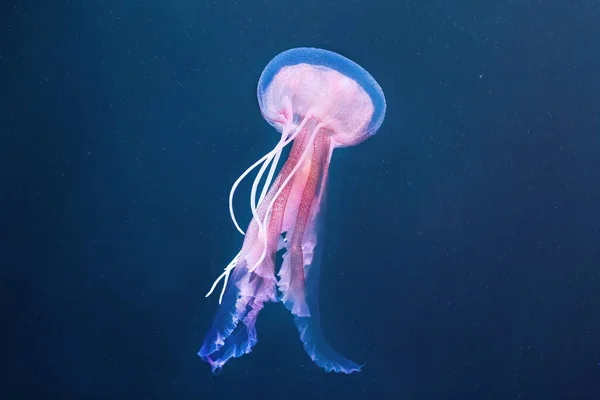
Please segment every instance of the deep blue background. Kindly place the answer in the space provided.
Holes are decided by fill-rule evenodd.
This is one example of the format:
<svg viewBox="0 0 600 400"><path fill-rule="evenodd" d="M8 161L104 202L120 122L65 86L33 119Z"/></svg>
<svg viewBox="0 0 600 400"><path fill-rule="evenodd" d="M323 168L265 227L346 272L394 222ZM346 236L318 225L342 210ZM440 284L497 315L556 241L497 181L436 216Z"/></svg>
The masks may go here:
<svg viewBox="0 0 600 400"><path fill-rule="evenodd" d="M542 1L250 0L43 1L5 0L0 7L0 248L2 339L0 394L1 399L377 399L595 399L600 397L600 97L600 1ZM207 289L241 244L226 211L229 188L238 175L277 141L276 133L260 116L254 91L262 68L279 52L296 46L316 46L336 51L360 63L379 81L388 99L388 115L378 135L357 147L336 151L331 167L327 245L321 286L324 330L337 350L366 366L360 374L342 376L322 373L305 355L289 315L277 304L265 308L258 322L259 342L250 355L230 362L217 378L196 355L216 308L216 298L203 299ZM248 184L235 201L242 219L248 221Z"/></svg>

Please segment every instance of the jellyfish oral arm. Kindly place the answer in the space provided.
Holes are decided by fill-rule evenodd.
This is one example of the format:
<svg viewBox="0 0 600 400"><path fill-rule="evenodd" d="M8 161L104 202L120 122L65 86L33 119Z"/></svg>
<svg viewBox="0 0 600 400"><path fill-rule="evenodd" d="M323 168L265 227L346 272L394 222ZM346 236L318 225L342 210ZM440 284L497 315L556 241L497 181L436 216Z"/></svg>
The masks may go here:
<svg viewBox="0 0 600 400"><path fill-rule="evenodd" d="M305 300L304 249L309 248L305 242L305 232L313 203L317 195L317 190L322 174L324 174L325 159L329 154L329 139L323 134L316 137L316 132L312 132L310 144L305 151L304 156L310 152L312 156L302 165L303 159L296 166L303 166L302 172L295 177L292 189L293 195L289 196L297 200L285 210L288 214L285 219L286 222L282 229L289 238L284 256L284 260L279 273L280 279L278 286L283 295L280 300L295 316L306 317L311 315ZM321 204L313 204L317 209ZM321 129L318 125L315 130Z"/></svg>
<svg viewBox="0 0 600 400"><path fill-rule="evenodd" d="M285 213L287 200L292 188L288 178L295 169L296 163L302 156L307 140L307 135L303 134L294 141L288 158L257 210L257 216L267 223L268 229L267 241L263 242L258 223L253 218L247 230L241 250L213 285L207 296L213 292L220 280L226 280L220 298L220 307L202 347L198 353L203 360L210 364L215 373L232 357L238 357L249 352L256 341L255 320L258 312L266 301L276 301L275 252L285 241L281 240L281 228ZM257 262L265 247L269 256L257 266ZM271 216L268 220L264 219L268 205L272 206Z"/></svg>
<svg viewBox="0 0 600 400"><path fill-rule="evenodd" d="M219 300L221 307L199 355L211 365L214 371L219 369L232 357L238 357L250 351L257 340L254 326L256 317L265 302L279 300L294 316L294 320L307 353L316 364L328 371L349 373L360 370L360 366L337 353L326 341L320 327L318 300L318 287L320 254L319 231L323 224L322 219L329 166L334 144L324 124L306 124L304 120L297 133L289 136L295 139L289 157L257 208L247 230L242 249L213 284L207 296L213 292L220 281L225 280ZM275 253L281 249L285 249L277 280L275 276ZM256 180L251 198L256 195ZM282 141L275 149L288 143ZM277 300L277 287L281 295Z"/></svg>
<svg viewBox="0 0 600 400"><path fill-rule="evenodd" d="M231 217L237 229L245 236L245 232L238 225L233 209L233 196L240 182L255 168L259 165L263 164L253 184L251 198L251 205L253 213L252 227L258 226L258 233L262 234L264 242L266 243L266 232L261 221L270 213L278 197L288 182L295 171L293 163L294 160L288 160L268 193L266 188L270 185L273 176L283 148L295 139L304 128L307 121L310 115L307 115L297 127L293 127L291 123L285 124L281 139L272 151L261 158L245 171L235 182L230 192L229 201L229 208ZM225 268L223 273L215 280L211 288L205 297L209 297L213 292L220 281L224 278L224 284L219 299L219 304L221 304L230 273L236 267L241 251ZM271 162L271 168L258 202L259 208L256 209L255 195L258 184L266 168L266 166ZM264 197L269 193L268 200L268 208L263 205ZM264 250L260 261L261 263L266 253L266 245L264 245ZM300 151L298 147L303 143L299 140L299 144L296 148L296 153Z"/></svg>
<svg viewBox="0 0 600 400"><path fill-rule="evenodd" d="M341 355L329 345L320 327L319 288L320 266L323 244L320 240L324 230L324 222L326 194L329 166L334 146L325 135L319 134L315 139L309 165L308 173L304 175L297 175L294 180L294 186L288 200L284 225L282 230L286 232L289 239L284 245L286 252L283 256L284 260L279 275L278 287L282 295L280 299L292 314L306 352L317 365L329 372L350 373L360 371L361 366Z"/></svg>
<svg viewBox="0 0 600 400"><path fill-rule="evenodd" d="M303 173L298 173L299 169L304 165L304 173L306 173L306 167L305 160L307 159L307 155L311 153L312 144L317 134L323 126L320 124L313 128L305 148L301 153L300 159L294 160L295 164L292 170L282 183L280 187L277 188L275 193L266 210L266 215L269 216L273 206L278 197L281 196L283 190L291 184L290 181L293 178L298 179L302 179L301 177ZM252 268L256 268L264 259L266 255L266 246L264 246L261 255ZM263 238L266 244L267 237L266 236L266 231L261 231L259 228L259 233L263 233Z"/></svg>

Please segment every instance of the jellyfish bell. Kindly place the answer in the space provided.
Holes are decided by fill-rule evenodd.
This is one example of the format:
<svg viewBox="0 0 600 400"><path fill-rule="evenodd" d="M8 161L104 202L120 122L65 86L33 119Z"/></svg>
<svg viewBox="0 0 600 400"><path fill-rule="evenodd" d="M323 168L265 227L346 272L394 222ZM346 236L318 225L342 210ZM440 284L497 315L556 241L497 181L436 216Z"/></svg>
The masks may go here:
<svg viewBox="0 0 600 400"><path fill-rule="evenodd" d="M344 147L358 144L375 134L381 125L385 116L386 104L382 89L372 76L358 64L341 55L327 50L312 48L297 48L283 52L271 60L262 73L258 83L257 96L263 117L281 133L284 129L284 125L288 123L295 127L305 118L325 123L322 128L331 134L334 147Z"/></svg>

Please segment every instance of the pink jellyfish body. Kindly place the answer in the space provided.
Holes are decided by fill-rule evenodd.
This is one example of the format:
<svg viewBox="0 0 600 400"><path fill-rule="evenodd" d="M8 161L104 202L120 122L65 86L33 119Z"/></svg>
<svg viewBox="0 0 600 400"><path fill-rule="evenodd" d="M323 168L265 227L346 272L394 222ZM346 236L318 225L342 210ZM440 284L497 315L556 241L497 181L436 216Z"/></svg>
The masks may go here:
<svg viewBox="0 0 600 400"><path fill-rule="evenodd" d="M199 353L200 357L211 365L213 372L218 372L229 359L248 353L257 341L255 319L266 301L281 301L292 314L306 351L313 361L325 370L348 373L360 370L360 366L340 355L327 344L319 325L318 290L320 252L319 233L321 227L329 164L334 149L358 144L376 133L384 118L386 106L384 95L380 87L367 71L345 57L329 51L311 48L297 48L280 53L267 65L260 78L257 92L262 115L282 135L274 148L243 173L233 185L230 195L230 210L235 226L245 236L242 248L213 285L207 296L213 292L220 281L224 281L218 313ZM245 233L238 224L232 210L232 197L240 181L255 168L259 170L251 188L250 204L253 217ZM292 148L277 177L275 173L283 150L290 143ZM277 253L284 255L278 269ZM264 178L264 185L259 190L259 184Z"/></svg>

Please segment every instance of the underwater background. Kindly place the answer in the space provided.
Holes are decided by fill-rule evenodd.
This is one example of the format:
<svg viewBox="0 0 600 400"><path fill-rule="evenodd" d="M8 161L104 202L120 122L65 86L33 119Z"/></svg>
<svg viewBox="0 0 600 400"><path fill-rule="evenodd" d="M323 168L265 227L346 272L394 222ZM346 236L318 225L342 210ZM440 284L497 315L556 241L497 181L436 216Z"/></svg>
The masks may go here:
<svg viewBox="0 0 600 400"><path fill-rule="evenodd" d="M0 399L512 399L599 399L600 392L600 0L533 0L445 1L349 0L214 0L62 1L4 0L0 6L0 298L2 321ZM230 361L217 377L196 354L216 312L218 296L203 298L212 283L239 249L242 239L230 220L227 205L229 190L238 175L275 145L279 135L260 117L255 87L263 67L282 50L310 45L338 52L360 64L377 79L387 98L387 115L379 134L358 146L335 151L331 164L325 249L320 289L323 331L334 348L365 367L353 375L326 374L304 352L290 315L281 304L268 304L258 318L258 343L251 354ZM244 182L235 201L239 220L248 223L250 183Z"/></svg>

